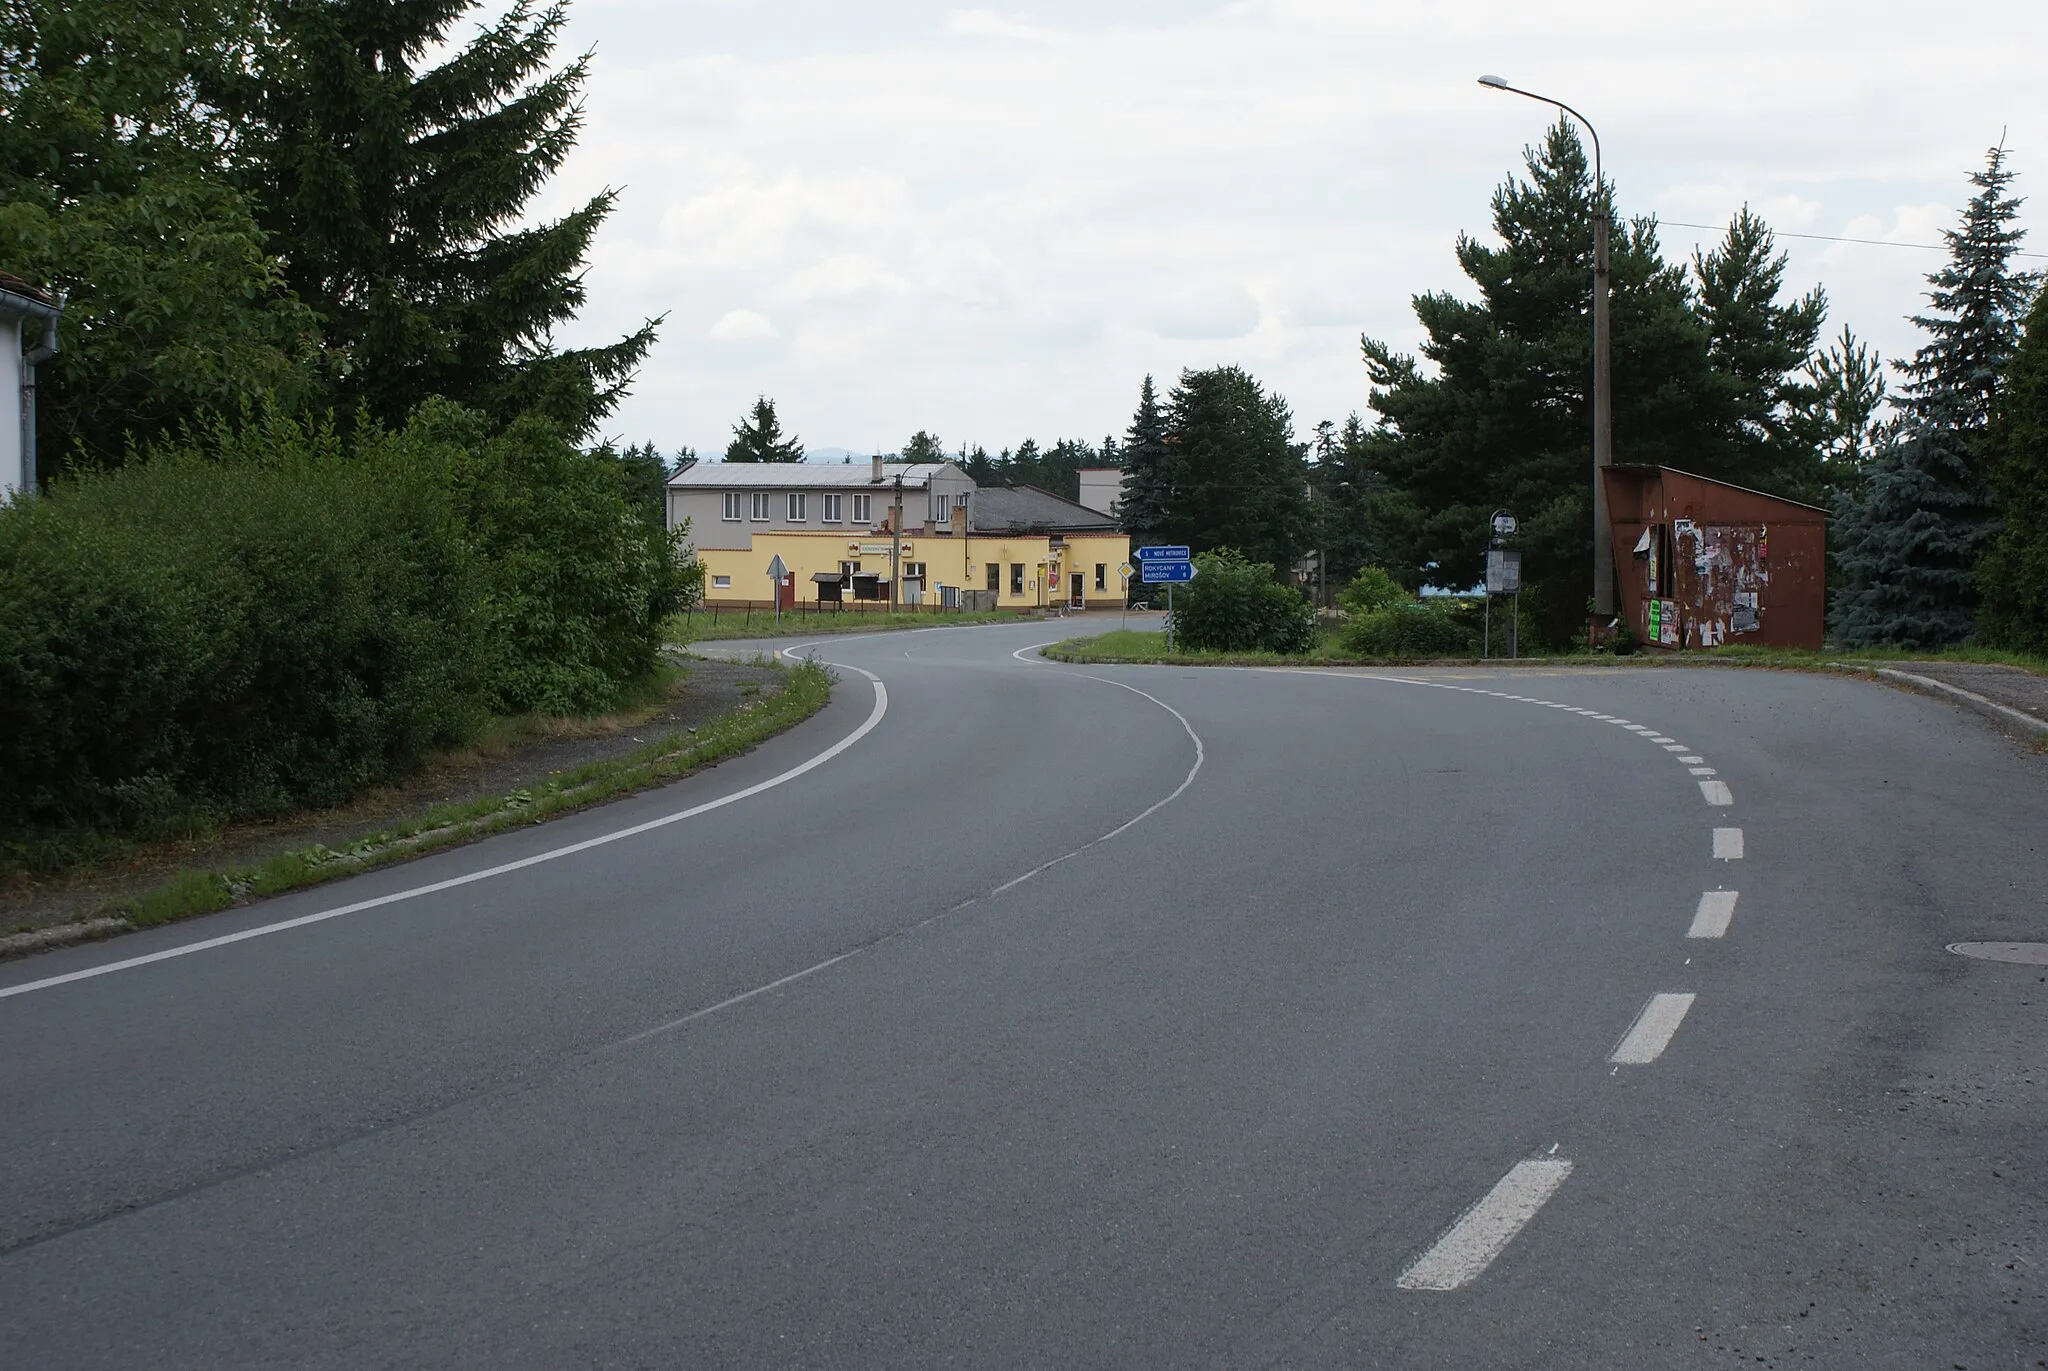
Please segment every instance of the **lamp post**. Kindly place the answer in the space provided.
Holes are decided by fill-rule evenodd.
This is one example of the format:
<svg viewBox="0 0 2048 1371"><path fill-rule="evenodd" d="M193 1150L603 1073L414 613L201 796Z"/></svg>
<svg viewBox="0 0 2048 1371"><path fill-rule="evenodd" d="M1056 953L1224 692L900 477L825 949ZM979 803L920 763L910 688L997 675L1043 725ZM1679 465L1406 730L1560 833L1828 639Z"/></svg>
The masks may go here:
<svg viewBox="0 0 2048 1371"><path fill-rule="evenodd" d="M1602 471L1612 463L1612 421L1611 417L1609 216L1604 194L1600 144L1595 126L1578 111L1560 101L1512 86L1499 75L1480 76L1481 86L1520 95L1559 108L1583 125L1592 139L1595 157L1595 184L1593 190L1594 236L1594 290L1593 294L1594 362L1593 394L1594 604L1596 617L1606 618L1614 613L1612 540Z"/></svg>

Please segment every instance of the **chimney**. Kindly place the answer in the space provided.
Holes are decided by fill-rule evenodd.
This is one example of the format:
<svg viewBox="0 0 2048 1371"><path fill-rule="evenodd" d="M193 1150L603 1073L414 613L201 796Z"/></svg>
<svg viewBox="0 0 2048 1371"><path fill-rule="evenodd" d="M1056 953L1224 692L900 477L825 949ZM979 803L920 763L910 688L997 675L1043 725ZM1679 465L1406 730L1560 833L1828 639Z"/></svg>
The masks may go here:
<svg viewBox="0 0 2048 1371"><path fill-rule="evenodd" d="M880 484L883 480L883 456L878 453L871 458L871 483Z"/></svg>

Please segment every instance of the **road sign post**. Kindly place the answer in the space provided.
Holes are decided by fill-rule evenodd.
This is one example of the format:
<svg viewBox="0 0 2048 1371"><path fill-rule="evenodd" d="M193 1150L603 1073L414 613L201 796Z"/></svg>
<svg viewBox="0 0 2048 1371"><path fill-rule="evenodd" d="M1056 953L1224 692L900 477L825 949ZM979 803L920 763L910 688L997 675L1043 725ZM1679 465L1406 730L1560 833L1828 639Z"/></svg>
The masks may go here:
<svg viewBox="0 0 2048 1371"><path fill-rule="evenodd" d="M772 583L772 601L775 623L779 629L780 602L780 591L784 580L788 575L788 569L778 552L772 559L767 571Z"/></svg>
<svg viewBox="0 0 2048 1371"><path fill-rule="evenodd" d="M1123 595L1122 609L1120 616L1120 629L1127 628L1128 609L1129 605L1128 592L1130 581L1136 569L1127 561L1118 567Z"/></svg>

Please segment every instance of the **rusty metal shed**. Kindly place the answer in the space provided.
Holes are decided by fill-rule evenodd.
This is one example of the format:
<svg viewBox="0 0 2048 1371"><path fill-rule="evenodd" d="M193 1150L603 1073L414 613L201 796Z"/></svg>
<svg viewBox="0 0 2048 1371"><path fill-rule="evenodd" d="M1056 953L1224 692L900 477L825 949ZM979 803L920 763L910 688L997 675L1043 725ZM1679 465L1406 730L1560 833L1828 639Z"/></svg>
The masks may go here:
<svg viewBox="0 0 2048 1371"><path fill-rule="evenodd" d="M1604 469L1623 619L1646 647L1671 651L1744 643L1763 646L1820 649L1825 627L1825 510L1661 466L1617 465Z"/></svg>

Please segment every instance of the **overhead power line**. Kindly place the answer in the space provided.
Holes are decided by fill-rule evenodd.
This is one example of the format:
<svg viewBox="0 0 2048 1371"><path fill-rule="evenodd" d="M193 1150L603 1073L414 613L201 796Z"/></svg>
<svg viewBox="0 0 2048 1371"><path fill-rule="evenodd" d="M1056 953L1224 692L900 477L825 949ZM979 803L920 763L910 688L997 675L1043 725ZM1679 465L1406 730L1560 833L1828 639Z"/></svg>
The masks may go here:
<svg viewBox="0 0 2048 1371"><path fill-rule="evenodd" d="M1949 251L1947 244L1928 244L1795 232L1772 229L1774 237L1795 238L1822 241L1940 251ZM1677 227L1688 227L1719 232L1725 230L1726 225L1695 223L1660 218L1657 222ZM2031 252L2015 250L2013 255L2031 258L2048 258L2048 253Z"/></svg>

